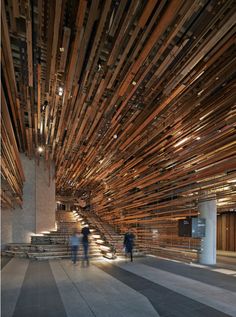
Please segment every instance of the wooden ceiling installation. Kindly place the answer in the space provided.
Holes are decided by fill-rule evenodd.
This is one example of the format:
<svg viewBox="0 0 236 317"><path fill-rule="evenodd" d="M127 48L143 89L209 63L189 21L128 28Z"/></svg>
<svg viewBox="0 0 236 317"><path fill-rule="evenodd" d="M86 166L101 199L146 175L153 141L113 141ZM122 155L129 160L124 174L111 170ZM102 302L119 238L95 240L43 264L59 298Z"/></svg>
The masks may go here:
<svg viewBox="0 0 236 317"><path fill-rule="evenodd" d="M81 193L88 192L94 209L102 218L119 226L137 223L161 223L160 219L169 219L195 214L198 200L218 197L218 211L236 210L236 49L235 40L236 6L233 0L212 1L156 0L145 1L109 0L78 1L68 0L4 0L2 6L2 96L6 101L18 149L29 157L38 156L37 148L42 145L46 162L56 161L56 185L58 194L79 197ZM14 180L19 186L23 179L16 175ZM4 137L3 146L8 142ZM11 167L5 166L3 172Z"/></svg>

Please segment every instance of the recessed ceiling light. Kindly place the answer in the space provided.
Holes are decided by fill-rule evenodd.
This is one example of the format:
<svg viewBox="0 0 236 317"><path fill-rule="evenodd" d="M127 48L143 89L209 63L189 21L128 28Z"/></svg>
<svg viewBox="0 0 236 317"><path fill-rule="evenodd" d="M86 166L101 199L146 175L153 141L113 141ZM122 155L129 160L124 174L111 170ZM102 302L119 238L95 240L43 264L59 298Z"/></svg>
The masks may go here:
<svg viewBox="0 0 236 317"><path fill-rule="evenodd" d="M200 137L195 138L198 140L199 140L202 138Z"/></svg>
<svg viewBox="0 0 236 317"><path fill-rule="evenodd" d="M132 84L133 85L135 86L137 83L136 81L133 81Z"/></svg>
<svg viewBox="0 0 236 317"><path fill-rule="evenodd" d="M58 91L60 92L58 92L59 96L62 96L63 94L63 88L61 87L60 86Z"/></svg>
<svg viewBox="0 0 236 317"><path fill-rule="evenodd" d="M114 134L113 137L115 139L117 139L118 135L117 137L117 134Z"/></svg>
<svg viewBox="0 0 236 317"><path fill-rule="evenodd" d="M38 152L41 153L43 152L43 147L39 146L38 148Z"/></svg>
<svg viewBox="0 0 236 317"><path fill-rule="evenodd" d="M60 52L64 52L64 47L60 47L59 51L60 49Z"/></svg>

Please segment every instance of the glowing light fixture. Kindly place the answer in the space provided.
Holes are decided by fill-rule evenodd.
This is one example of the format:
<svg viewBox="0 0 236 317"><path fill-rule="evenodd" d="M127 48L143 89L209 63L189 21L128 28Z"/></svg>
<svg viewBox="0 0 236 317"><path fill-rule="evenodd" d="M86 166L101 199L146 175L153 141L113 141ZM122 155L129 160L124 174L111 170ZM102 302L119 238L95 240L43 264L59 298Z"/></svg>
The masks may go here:
<svg viewBox="0 0 236 317"><path fill-rule="evenodd" d="M204 92L204 88L203 90L199 91L197 95L199 96Z"/></svg>
<svg viewBox="0 0 236 317"><path fill-rule="evenodd" d="M201 121L213 112L213 110L211 110L211 111L201 117L200 118L199 120Z"/></svg>
<svg viewBox="0 0 236 317"><path fill-rule="evenodd" d="M187 137L183 139L178 142L173 146L176 147L186 142L189 138L190 137Z"/></svg>
<svg viewBox="0 0 236 317"><path fill-rule="evenodd" d="M43 147L39 146L38 148L38 152L41 153L43 152Z"/></svg>
<svg viewBox="0 0 236 317"><path fill-rule="evenodd" d="M227 183L236 183L236 179L231 179L233 180L228 180Z"/></svg>
<svg viewBox="0 0 236 317"><path fill-rule="evenodd" d="M61 87L60 86L58 91L60 92L58 92L59 96L62 96L63 94L63 88Z"/></svg>

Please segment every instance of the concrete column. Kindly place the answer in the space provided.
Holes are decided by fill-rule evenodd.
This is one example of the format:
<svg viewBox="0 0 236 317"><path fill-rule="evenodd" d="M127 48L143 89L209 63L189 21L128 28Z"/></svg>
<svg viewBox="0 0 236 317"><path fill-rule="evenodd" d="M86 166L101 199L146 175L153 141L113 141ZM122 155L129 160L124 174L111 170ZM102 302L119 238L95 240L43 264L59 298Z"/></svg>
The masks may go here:
<svg viewBox="0 0 236 317"><path fill-rule="evenodd" d="M12 222L12 243L30 243L31 235L35 233L36 225L35 220L36 206L35 202L36 186L36 180L35 161L34 159L30 159L23 154L20 155L20 156L23 169L25 177L25 181L23 185L23 201L22 208L18 207L13 209Z"/></svg>
<svg viewBox="0 0 236 317"><path fill-rule="evenodd" d="M12 210L10 209L2 208L1 211L1 250L5 250L4 249L7 243L12 243Z"/></svg>
<svg viewBox="0 0 236 317"><path fill-rule="evenodd" d="M217 216L217 212L216 201L215 199L213 200L199 202L198 209L200 213L200 217L206 219L206 234L204 238L202 238L201 245L200 263L209 265L213 265L216 264L216 234Z"/></svg>
<svg viewBox="0 0 236 317"><path fill-rule="evenodd" d="M41 158L39 165L32 159L27 158L25 155L21 154L21 160L25 176L25 180L23 188L23 203L22 208L17 207L13 210L12 221L12 242L19 243L30 243L32 234L55 229L55 210L56 206L55 197L55 180L53 179L54 173L54 166L52 165L49 172L48 167L45 167L44 160Z"/></svg>
<svg viewBox="0 0 236 317"><path fill-rule="evenodd" d="M30 243L32 234L55 229L55 210L56 208L55 193L54 165L51 163L50 172L47 166L45 166L43 158L38 165L34 159L30 159L23 154L20 155L25 177L25 181L23 187L23 201L22 208L18 206L13 209L1 209L1 247L3 250L7 243Z"/></svg>
<svg viewBox="0 0 236 317"><path fill-rule="evenodd" d="M55 220L56 200L55 193L54 164L51 164L50 169L45 165L43 160L41 160L38 166L36 163L36 194L35 198L36 204L36 221L35 219L36 227L36 233L40 233L43 231L50 231L55 229Z"/></svg>

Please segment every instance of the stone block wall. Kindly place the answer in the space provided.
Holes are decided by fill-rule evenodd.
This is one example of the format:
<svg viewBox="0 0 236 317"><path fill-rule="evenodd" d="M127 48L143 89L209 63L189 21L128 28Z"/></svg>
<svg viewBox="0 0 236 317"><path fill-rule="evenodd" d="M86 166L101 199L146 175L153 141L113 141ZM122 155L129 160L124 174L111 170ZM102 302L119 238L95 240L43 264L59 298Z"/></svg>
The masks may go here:
<svg viewBox="0 0 236 317"><path fill-rule="evenodd" d="M25 176L25 179L23 191L23 203L22 208L18 207L14 209L2 209L1 216L1 247L4 248L5 244L10 243L30 243L31 235L35 233L39 233L43 231L49 231L55 229L55 208L56 210L55 194L54 165L52 163L50 167L50 173L48 168L45 164L43 159L41 159L38 165L34 159L28 159L25 155L21 154L21 160Z"/></svg>

